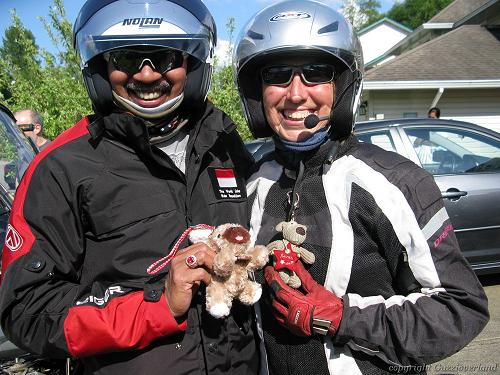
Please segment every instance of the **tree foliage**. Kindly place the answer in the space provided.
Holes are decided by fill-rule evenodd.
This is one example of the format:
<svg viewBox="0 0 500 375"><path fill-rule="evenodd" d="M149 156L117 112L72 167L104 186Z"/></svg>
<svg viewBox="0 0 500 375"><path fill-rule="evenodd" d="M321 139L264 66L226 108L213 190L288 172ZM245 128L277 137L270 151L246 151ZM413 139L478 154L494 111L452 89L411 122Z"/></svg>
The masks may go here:
<svg viewBox="0 0 500 375"><path fill-rule="evenodd" d="M7 31L14 30L15 40L19 48L15 49L3 47L0 51L0 85L2 98L13 111L28 108L38 111L44 119L44 131L46 136L52 139L75 122L80 117L91 112L91 106L84 87L75 52L71 49L71 23L67 20L61 0L54 0L54 4L49 13L49 20L42 20L46 28L59 51L58 56L54 56L44 49L39 49L31 32L25 28L15 11L12 14L12 25ZM10 38L6 33L4 42Z"/></svg>
<svg viewBox="0 0 500 375"><path fill-rule="evenodd" d="M19 80L29 80L32 75L36 75L40 73L40 61L38 53L38 47L35 42L35 38L30 30L26 29L21 22L15 11L11 11L12 25L6 29L3 39L3 45L0 49L0 92L6 98L12 97L12 85Z"/></svg>
<svg viewBox="0 0 500 375"><path fill-rule="evenodd" d="M414 29L418 27L429 20L440 11L450 4L454 0L405 0L405 2L397 3L387 12L387 17L388 17L410 28Z"/></svg>
<svg viewBox="0 0 500 375"><path fill-rule="evenodd" d="M75 78L80 78L81 74L78 57L73 47L72 25L67 18L64 6L61 0L53 0L54 4L49 11L48 19L43 17L39 17L43 24L49 36L53 43L58 49L58 63L67 68Z"/></svg>
<svg viewBox="0 0 500 375"><path fill-rule="evenodd" d="M231 66L220 66L216 60L215 68L212 80L211 88L209 94L209 98L214 104L216 106L228 114L238 127L238 130L243 139L251 139L251 134L244 117L240 104L239 97L234 78L233 70ZM228 58L232 55L233 35L235 28L235 19L231 16L226 23L226 27L228 31L229 39Z"/></svg>
<svg viewBox="0 0 500 375"><path fill-rule="evenodd" d="M45 132L47 137L52 139L82 116L91 113L91 104L84 87L77 56L72 46L72 27L66 16L63 0L54 0L46 18L39 17L58 52L54 55L43 49L39 48L31 31L24 26L14 10L11 14L12 25L4 32L3 45L0 49L0 100L5 101L13 111L25 108L31 108L40 112L45 121ZM418 28L454 0L406 0L395 4L387 14L379 14L380 0L344 0L342 11L358 30L386 16L411 28ZM225 66L216 62L209 97L214 104L226 112L238 126L239 132L245 140L251 138L240 104L231 66ZM232 54L232 39L235 28L235 20L232 16L227 22L226 26L230 38L228 56Z"/></svg>
<svg viewBox="0 0 500 375"><path fill-rule="evenodd" d="M35 42L35 38L32 32L22 26L14 10L12 13L13 24L5 30L2 47L0 49L0 56L8 56L11 63L17 66L22 66L26 64L28 59L33 60L39 64L39 60L36 59L36 51L39 49ZM28 47L28 50L24 48Z"/></svg>
<svg viewBox="0 0 500 375"><path fill-rule="evenodd" d="M84 86L77 55L72 46L72 27L67 18L62 0L54 0L46 18L39 17L57 50L55 55L38 47L32 32L25 27L14 10L11 15L12 25L7 29L3 39L3 46L0 50L0 100L6 103L13 111L28 108L38 111L44 119L44 135L52 139L72 125L81 117L91 112L91 104ZM251 137L239 104L239 98L230 66L216 66L209 97L216 105L227 113L235 122L242 137L246 139ZM230 45L232 45L232 37L235 27L235 18L229 18L226 26L230 32ZM230 47L228 54L232 52Z"/></svg>
<svg viewBox="0 0 500 375"><path fill-rule="evenodd" d="M377 0L343 0L343 5L341 11L348 20L353 25L354 29L358 31L363 28L382 18L383 16L378 10L380 7L380 2Z"/></svg>

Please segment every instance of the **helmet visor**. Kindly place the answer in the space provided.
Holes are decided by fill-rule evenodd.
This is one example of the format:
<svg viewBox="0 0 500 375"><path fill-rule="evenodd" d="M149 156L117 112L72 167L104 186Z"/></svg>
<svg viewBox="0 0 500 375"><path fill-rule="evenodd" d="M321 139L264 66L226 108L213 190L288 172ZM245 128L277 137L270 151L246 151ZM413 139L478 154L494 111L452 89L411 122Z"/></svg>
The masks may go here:
<svg viewBox="0 0 500 375"><path fill-rule="evenodd" d="M97 37L88 39L87 47L80 55L81 63L83 67L90 59L105 52L126 48L130 50L134 47L149 46L162 48L162 47L176 50L180 52L184 52L194 57L200 61L205 62L209 61L212 56L210 52L211 48L205 37L201 35L195 36L182 35L182 39L178 36L163 36L159 37L154 35L149 36L131 37L124 41L122 38L106 37ZM147 43L144 42L147 38Z"/></svg>
<svg viewBox="0 0 500 375"><path fill-rule="evenodd" d="M77 30L75 37L75 43L82 67L83 67L94 57L113 50L127 48L131 49L138 46L164 47L187 53L202 62L210 61L213 56L213 46L215 36L212 31L192 14L185 9L171 2L130 2L116 1L102 8Z"/></svg>

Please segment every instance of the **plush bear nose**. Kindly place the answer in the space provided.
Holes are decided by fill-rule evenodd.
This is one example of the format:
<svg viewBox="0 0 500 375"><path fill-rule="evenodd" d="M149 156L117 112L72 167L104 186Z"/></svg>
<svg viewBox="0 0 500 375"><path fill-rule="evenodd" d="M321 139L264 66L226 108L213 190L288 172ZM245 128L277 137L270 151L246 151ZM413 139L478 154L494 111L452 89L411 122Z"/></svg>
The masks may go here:
<svg viewBox="0 0 500 375"><path fill-rule="evenodd" d="M304 235L306 234L305 229L302 227L297 227L296 229L296 233L303 236Z"/></svg>
<svg viewBox="0 0 500 375"><path fill-rule="evenodd" d="M231 243L238 244L242 244L248 242L250 238L248 231L241 227L231 227L227 229L226 229L223 235L224 239Z"/></svg>

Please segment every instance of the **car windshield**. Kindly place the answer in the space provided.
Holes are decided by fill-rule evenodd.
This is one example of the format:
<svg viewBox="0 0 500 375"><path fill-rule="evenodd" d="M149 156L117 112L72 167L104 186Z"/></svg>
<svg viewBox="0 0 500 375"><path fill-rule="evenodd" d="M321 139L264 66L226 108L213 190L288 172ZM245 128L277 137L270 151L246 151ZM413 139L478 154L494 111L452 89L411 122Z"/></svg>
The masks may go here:
<svg viewBox="0 0 500 375"><path fill-rule="evenodd" d="M24 137L10 117L2 111L0 111L0 183L2 186L2 190L5 190L12 196L21 178L33 157L34 153L26 137Z"/></svg>

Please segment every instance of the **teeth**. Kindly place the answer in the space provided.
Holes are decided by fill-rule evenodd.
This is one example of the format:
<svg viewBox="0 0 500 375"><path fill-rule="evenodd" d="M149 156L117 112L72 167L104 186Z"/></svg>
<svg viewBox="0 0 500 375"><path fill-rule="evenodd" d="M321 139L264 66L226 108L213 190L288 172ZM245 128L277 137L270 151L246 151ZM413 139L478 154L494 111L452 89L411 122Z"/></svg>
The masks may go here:
<svg viewBox="0 0 500 375"><path fill-rule="evenodd" d="M156 99L161 96L161 92L160 91L152 92L148 92L136 91L135 94L140 98L144 100L152 100Z"/></svg>
<svg viewBox="0 0 500 375"><path fill-rule="evenodd" d="M312 113L312 112L307 110L299 111L285 110L283 113L285 117L295 120L302 120Z"/></svg>

